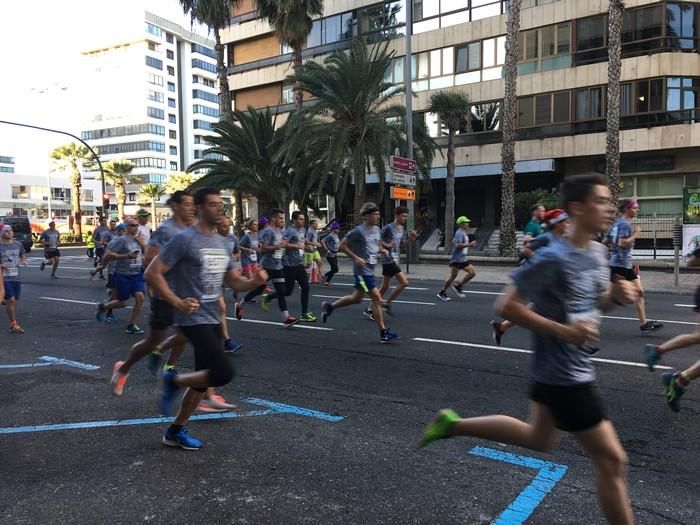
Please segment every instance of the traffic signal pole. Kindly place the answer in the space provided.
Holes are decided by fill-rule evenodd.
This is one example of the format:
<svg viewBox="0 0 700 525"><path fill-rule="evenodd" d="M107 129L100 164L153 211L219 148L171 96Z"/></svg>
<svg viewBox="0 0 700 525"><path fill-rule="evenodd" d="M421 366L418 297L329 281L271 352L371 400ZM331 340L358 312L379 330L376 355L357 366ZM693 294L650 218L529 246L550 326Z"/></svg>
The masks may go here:
<svg viewBox="0 0 700 525"><path fill-rule="evenodd" d="M406 98L405 106L406 110L406 118L407 151L406 154L407 158L413 160L413 122L412 99L412 44L411 40L412 32L412 1L405 2L406 9L405 64L405 73L404 78ZM409 211L407 229L411 232L415 226L415 210L414 201L408 200L407 205ZM413 253L415 241L407 241L406 273L410 273L410 262L413 256Z"/></svg>

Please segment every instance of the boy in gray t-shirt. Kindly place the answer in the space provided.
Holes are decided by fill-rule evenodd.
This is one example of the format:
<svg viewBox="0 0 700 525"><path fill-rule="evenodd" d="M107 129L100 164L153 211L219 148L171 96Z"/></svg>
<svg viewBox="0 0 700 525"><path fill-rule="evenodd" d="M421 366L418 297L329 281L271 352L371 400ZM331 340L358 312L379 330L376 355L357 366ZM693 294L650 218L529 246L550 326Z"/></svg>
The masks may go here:
<svg viewBox="0 0 700 525"><path fill-rule="evenodd" d="M596 470L599 498L603 512L610 523L632 525L633 518L624 475L626 459L625 452L593 386L594 373L591 358L584 348L587 343L598 339L600 312L610 309L616 304L631 303L637 298L637 290L628 281L620 280L610 285L604 248L591 240L595 234L606 229L612 212L610 193L602 177L595 175L581 175L564 179L561 190L562 201L572 223L568 239L554 243L536 253L531 262L514 272L512 284L498 302L499 314L533 332L533 373L530 416L527 422L500 415L462 419L452 410L443 410L426 429L420 444L425 446L436 440L458 435L471 436L543 451L548 450L558 438L558 429L573 433L592 457Z"/></svg>
<svg viewBox="0 0 700 525"><path fill-rule="evenodd" d="M465 216L460 216L456 222L458 227L453 238L452 245L452 252L449 265L450 271L440 290L436 296L443 301L450 301L447 291L451 284L459 297L465 297L462 287L476 276L476 272L468 257L468 249L476 245L475 241L470 240L467 230L470 224L470 219ZM460 271L464 271L466 275L460 282L453 284Z"/></svg>

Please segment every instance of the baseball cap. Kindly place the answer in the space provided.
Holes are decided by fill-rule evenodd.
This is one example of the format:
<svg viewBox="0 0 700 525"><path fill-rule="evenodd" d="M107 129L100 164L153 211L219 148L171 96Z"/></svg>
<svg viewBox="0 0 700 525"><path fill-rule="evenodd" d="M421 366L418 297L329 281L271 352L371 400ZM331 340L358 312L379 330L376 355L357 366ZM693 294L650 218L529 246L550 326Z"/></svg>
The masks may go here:
<svg viewBox="0 0 700 525"><path fill-rule="evenodd" d="M126 225L122 223L120 223L116 228L117 231L126 229Z"/></svg>
<svg viewBox="0 0 700 525"><path fill-rule="evenodd" d="M469 218L465 216L461 216L456 220L456 224L458 225L464 223L469 223L471 222Z"/></svg>
<svg viewBox="0 0 700 525"><path fill-rule="evenodd" d="M148 210L144 209L140 209L136 212L136 216L140 216L144 217L146 216L150 216L151 214Z"/></svg>

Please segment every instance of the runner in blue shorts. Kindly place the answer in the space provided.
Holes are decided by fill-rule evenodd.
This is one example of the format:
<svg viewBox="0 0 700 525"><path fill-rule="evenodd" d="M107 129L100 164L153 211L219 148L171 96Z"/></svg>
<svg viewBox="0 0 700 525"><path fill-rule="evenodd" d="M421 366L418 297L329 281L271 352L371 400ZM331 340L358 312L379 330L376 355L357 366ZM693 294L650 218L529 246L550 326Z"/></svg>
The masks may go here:
<svg viewBox="0 0 700 525"><path fill-rule="evenodd" d="M2 294L0 297L4 301L10 325L9 332L20 334L24 333L24 329L17 323L16 316L16 306L21 294L21 285L19 268L20 264L27 266L27 261L25 251L23 245L14 239L12 226L7 225L0 226L0 275L2 276L0 290Z"/></svg>

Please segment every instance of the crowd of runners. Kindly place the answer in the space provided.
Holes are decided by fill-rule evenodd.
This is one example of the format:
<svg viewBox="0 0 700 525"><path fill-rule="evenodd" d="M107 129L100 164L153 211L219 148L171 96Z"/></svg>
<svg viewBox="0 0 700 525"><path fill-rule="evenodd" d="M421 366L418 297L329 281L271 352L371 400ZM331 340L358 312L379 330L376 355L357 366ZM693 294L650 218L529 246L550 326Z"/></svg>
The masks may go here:
<svg viewBox="0 0 700 525"><path fill-rule="evenodd" d="M235 316L239 321L256 301L264 312L276 301L282 327L289 329L299 323L318 322L310 304L310 277L320 277L320 286L329 287L338 271L338 253L352 260L353 294L320 305L321 322L328 323L335 310L370 299L369 307L360 312L376 323L380 343L389 343L400 337L385 323L393 313L392 305L409 283L399 263L402 246L416 238L416 233L407 230L408 209L396 207L393 220L380 229L380 210L374 203L365 203L359 211L361 223L341 237L341 224L333 219L321 234L318 222L295 210L287 227L285 210L273 209L258 220L249 218L237 236L223 210L222 198L216 189L199 189L193 194L179 190L168 199L173 215L153 232L146 227L150 215L145 209L119 223L102 219L88 239L88 254L95 262L89 277L106 281L106 298L96 306L96 321L116 323L116 310L131 306L125 333L143 336L113 368L111 387L114 396L123 396L131 367L145 358L152 373L162 375L161 413L176 416L163 437L164 444L196 451L202 443L187 433L186 423L194 411L223 411L236 409L215 390L234 378L233 354L242 346L228 334L226 299L232 293ZM512 325L524 327L534 333L530 419L526 422L500 415L461 419L453 410L442 410L425 431L421 445L452 436L468 435L545 451L555 444L559 430L573 433L592 457L596 468L600 501L606 516L611 523L632 523L632 515L624 477L625 453L594 386L595 374L590 357L599 351L599 327L602 313L618 305L635 304L642 333L658 331L663 325L646 317L644 291L631 254L640 232L632 223L640 208L635 200L621 202L615 222L609 191L599 176L568 177L561 187L562 209L547 210L537 204L526 228L521 260L496 310L504 319L490 324L497 345ZM4 225L0 231L0 293L6 308L12 333L24 333L17 320L17 306L21 293L20 266L28 264L23 246L13 239L12 227ZM468 254L475 243L467 216L457 218L447 278L436 296L450 302L449 291L464 298L464 288L477 274ZM700 376L700 361L686 371L664 373L662 378L669 406L676 412L689 383ZM657 345L646 345L644 357L650 370L671 350L700 343L700 330ZM45 251L40 270L51 267L51 278L59 279L60 236L52 222L40 239ZM177 373L177 361L189 344L193 348L195 365L192 373ZM300 297L299 316L291 314L289 302L298 287ZM147 299L151 305L148 326L141 329L141 311ZM700 266L700 248L689 264ZM382 282L376 278L376 266L381 264ZM700 290L696 295L696 311L700 312Z"/></svg>

